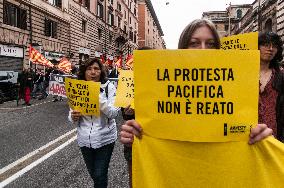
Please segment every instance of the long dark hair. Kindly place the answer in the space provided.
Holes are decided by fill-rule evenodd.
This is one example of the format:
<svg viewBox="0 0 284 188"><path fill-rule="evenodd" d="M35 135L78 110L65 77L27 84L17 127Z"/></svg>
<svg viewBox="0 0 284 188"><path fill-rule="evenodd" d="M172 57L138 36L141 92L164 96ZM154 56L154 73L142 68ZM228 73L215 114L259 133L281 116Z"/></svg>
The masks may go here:
<svg viewBox="0 0 284 188"><path fill-rule="evenodd" d="M196 19L186 26L182 33L181 33L178 45L178 49L187 49L189 45L189 42L192 37L192 35L195 31L197 29L203 26L207 26L211 31L213 35L215 44L214 43L214 47L217 49L220 49L220 39L214 24L210 21L206 19Z"/></svg>
<svg viewBox="0 0 284 188"><path fill-rule="evenodd" d="M283 43L280 37L276 33L270 32L263 32L265 33L260 33L258 39L258 47L262 46L263 45L271 44L276 46L277 48L277 52L273 59L270 61L269 68L271 68L278 69L280 65L279 63L281 62L283 58L282 54L283 50L283 46L282 48Z"/></svg>
<svg viewBox="0 0 284 188"><path fill-rule="evenodd" d="M101 71L100 77L100 81L101 83L105 83L107 80L106 71L104 66L98 58L92 58L82 63L79 68L78 76L78 80L86 80L85 75L85 73L88 67L91 66L96 63L99 67Z"/></svg>

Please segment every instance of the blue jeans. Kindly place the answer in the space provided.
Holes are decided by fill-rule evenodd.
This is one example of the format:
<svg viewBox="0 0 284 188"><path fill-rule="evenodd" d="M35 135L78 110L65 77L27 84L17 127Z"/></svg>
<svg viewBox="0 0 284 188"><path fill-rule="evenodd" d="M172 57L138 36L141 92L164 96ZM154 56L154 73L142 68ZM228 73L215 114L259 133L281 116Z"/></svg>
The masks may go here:
<svg viewBox="0 0 284 188"><path fill-rule="evenodd" d="M107 188L108 180L108 170L109 164L113 150L115 143L112 143L96 149L86 147L82 147L80 148L86 165L89 173L94 182L94 187L97 188Z"/></svg>

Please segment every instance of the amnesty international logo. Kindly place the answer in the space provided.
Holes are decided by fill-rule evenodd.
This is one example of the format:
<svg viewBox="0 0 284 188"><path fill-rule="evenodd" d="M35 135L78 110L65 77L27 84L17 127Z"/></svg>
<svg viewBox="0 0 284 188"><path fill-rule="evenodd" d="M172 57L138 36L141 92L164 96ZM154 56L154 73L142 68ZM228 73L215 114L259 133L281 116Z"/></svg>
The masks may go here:
<svg viewBox="0 0 284 188"><path fill-rule="evenodd" d="M249 132L251 130L252 126L251 124L250 126L244 125L229 125L229 127L227 123L224 123L224 136L228 136L228 133L233 134L240 133L238 134L246 133L248 131L248 127L250 127L250 128Z"/></svg>

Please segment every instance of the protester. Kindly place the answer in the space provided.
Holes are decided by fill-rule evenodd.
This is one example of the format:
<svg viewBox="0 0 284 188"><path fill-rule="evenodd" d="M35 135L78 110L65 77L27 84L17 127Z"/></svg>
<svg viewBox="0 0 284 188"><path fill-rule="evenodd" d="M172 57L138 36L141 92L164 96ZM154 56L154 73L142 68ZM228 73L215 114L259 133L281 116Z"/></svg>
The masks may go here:
<svg viewBox="0 0 284 188"><path fill-rule="evenodd" d="M32 98L36 98L37 92L42 91L42 85L44 84L42 84L44 80L44 76L43 73L39 72L41 71L37 69L37 71L36 71L34 80L33 89L31 94Z"/></svg>
<svg viewBox="0 0 284 188"><path fill-rule="evenodd" d="M283 50L283 44L279 36L275 33L269 32L259 34L258 43L260 54L260 77L259 100L259 123L263 123L269 125L267 126L273 130L273 135L280 141L284 142L284 74L280 67L280 63L283 58L282 54Z"/></svg>
<svg viewBox="0 0 284 188"><path fill-rule="evenodd" d="M52 71L50 72L53 74L57 74L62 75L65 73L61 71L58 67L58 65L55 65ZM58 100L58 95L54 95L53 98L53 102L62 101L63 101L63 97L61 96L60 95Z"/></svg>
<svg viewBox="0 0 284 188"><path fill-rule="evenodd" d="M120 108L114 107L115 94L116 90L115 86L109 81L107 79L106 73L104 67L101 62L97 59L90 59L80 66L79 70L78 79L81 80L92 81L101 83L101 87L99 96L100 108L100 117L81 115L80 111L70 110L68 117L70 121L78 123L77 134L78 132L78 143L80 148L86 165L90 175L94 182L94 187L99 188L106 188L108 180L108 170L109 164L117 136L117 132L116 123L115 119L122 119L122 113ZM125 111L129 110L127 108Z"/></svg>
<svg viewBox="0 0 284 188"><path fill-rule="evenodd" d="M22 104L25 105L30 106L31 104L30 105L31 94L31 90L33 86L33 74L31 69L30 68L28 69L24 69L22 73L19 78L20 87L20 91L19 92L20 98L23 98L25 102L25 103Z"/></svg>
<svg viewBox="0 0 284 188"><path fill-rule="evenodd" d="M217 32L213 23L207 20L203 19L197 19L190 23L183 31L180 37L178 47L180 49L220 49L220 40ZM137 121L133 120L128 120L121 128L120 137L120 141L127 146L131 147L134 140L134 135L138 138L142 138L142 127ZM252 128L249 137L248 144L253 144L271 135L273 130L269 129L266 124L258 124L256 127Z"/></svg>

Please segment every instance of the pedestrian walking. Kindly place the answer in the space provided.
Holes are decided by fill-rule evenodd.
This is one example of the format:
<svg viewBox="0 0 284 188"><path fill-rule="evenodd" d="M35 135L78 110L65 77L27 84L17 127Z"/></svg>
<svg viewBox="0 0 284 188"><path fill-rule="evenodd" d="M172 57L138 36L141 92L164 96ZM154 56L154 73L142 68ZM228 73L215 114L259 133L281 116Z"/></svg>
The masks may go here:
<svg viewBox="0 0 284 188"><path fill-rule="evenodd" d="M99 59L90 59L80 66L79 70L78 79L81 80L92 81L101 83L101 91L99 95L100 109L100 117L83 115L78 111L74 110L70 110L68 119L72 122L78 122L77 134L78 132L78 143L86 165L89 173L94 182L94 187L99 188L106 188L108 181L108 170L109 164L117 136L117 132L116 123L115 119L122 119L122 112L120 108L114 107L114 103L116 90L115 86L109 81L107 79L106 72L103 65Z"/></svg>

